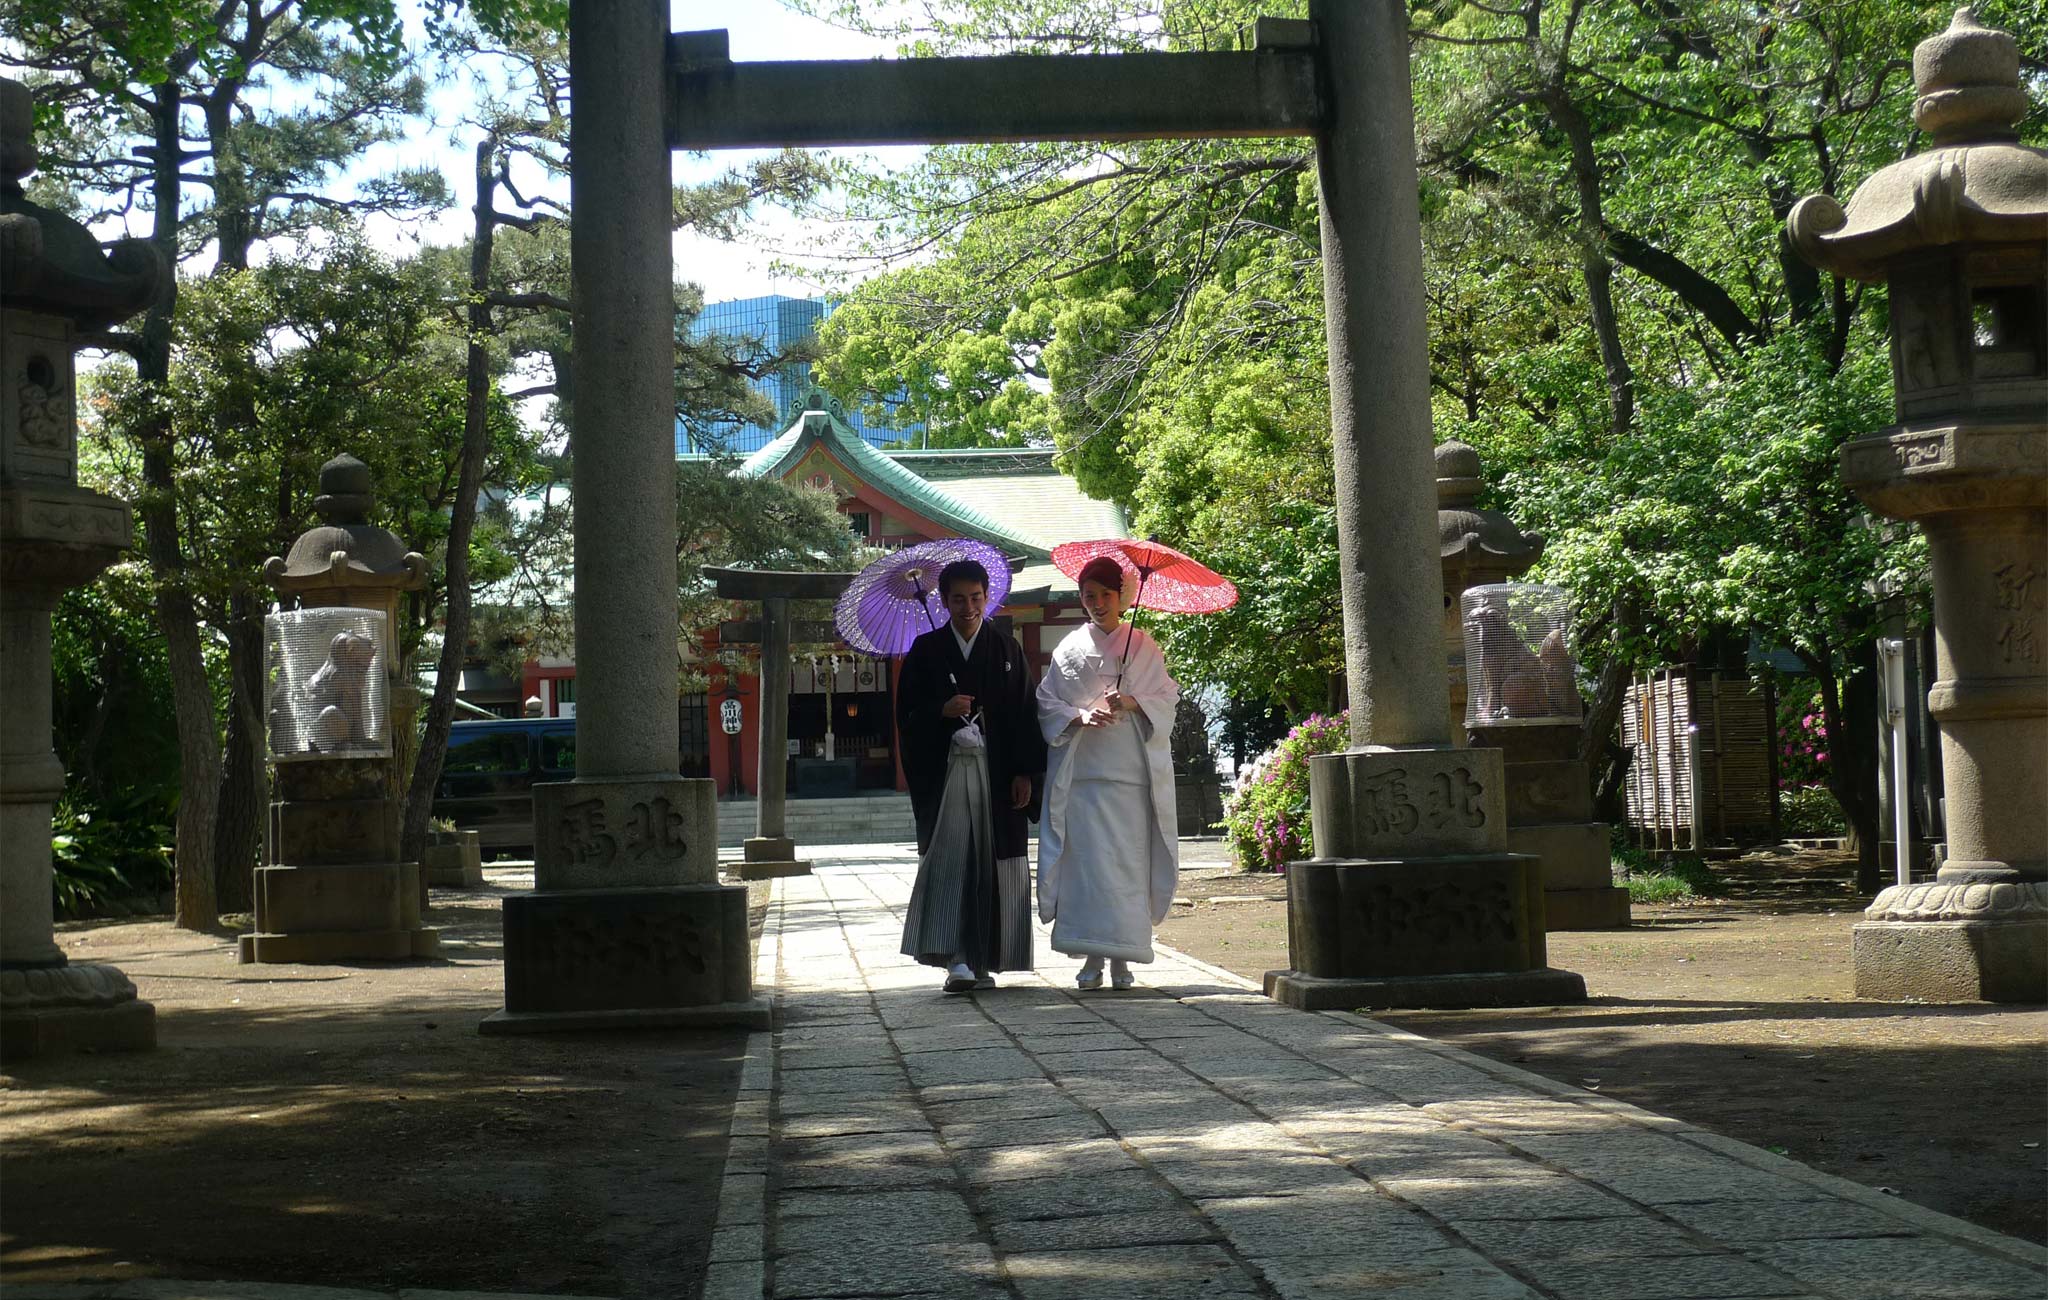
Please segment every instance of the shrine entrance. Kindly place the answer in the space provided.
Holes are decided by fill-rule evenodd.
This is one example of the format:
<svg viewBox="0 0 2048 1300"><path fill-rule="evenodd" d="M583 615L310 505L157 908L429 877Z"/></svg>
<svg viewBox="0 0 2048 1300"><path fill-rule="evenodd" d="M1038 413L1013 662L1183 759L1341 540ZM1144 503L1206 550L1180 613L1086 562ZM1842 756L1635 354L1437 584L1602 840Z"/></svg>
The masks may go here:
<svg viewBox="0 0 2048 1300"><path fill-rule="evenodd" d="M1308 21L1259 19L1247 51L734 64L724 32L670 34L663 0L571 0L573 366L579 511L575 536L576 654L580 675L578 800L642 798L673 769L675 711L645 707L677 692L670 149L1053 140L1309 136L1315 141L1343 614L1353 749L1316 777L1316 843L1341 846L1312 889L1290 872L1290 901L1308 937L1271 990L1294 1005L1400 1006L1576 1000L1583 983L1542 968L1542 922L1528 907L1530 858L1506 854L1500 751L1453 749L1448 728L1419 200L1405 7L1400 0L1310 0ZM507 992L544 956L553 926L581 927L618 906L601 882L539 862L530 952L514 950L508 901ZM1433 931L1460 931L1427 945L1346 943L1340 897L1359 872L1399 881ZM1424 781L1436 774L1470 784L1475 803L1464 825L1386 828L1347 795L1389 781ZM729 901L676 899L665 923L704 928ZM1517 942L1506 948L1463 935L1465 914L1503 917ZM674 864L674 879L704 879L695 858ZM744 928L726 942L744 953Z"/></svg>

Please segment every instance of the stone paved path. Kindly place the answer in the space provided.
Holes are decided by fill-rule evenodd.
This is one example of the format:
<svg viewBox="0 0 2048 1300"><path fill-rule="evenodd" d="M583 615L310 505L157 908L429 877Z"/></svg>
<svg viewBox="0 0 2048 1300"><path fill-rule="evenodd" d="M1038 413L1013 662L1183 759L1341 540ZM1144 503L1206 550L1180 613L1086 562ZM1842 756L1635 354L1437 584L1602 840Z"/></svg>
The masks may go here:
<svg viewBox="0 0 2048 1300"><path fill-rule="evenodd" d="M1700 1130L1347 1014L1305 1014L1271 1003L1238 978L1165 950L1129 993L1073 991L1072 962L1039 943L1040 974L1003 976L998 991L946 998L932 972L895 952L915 865L904 851L858 848L817 854L817 875L780 881L761 955L778 988L778 1031L757 1038L736 1122L708 1299L896 1296L1046 1300L1397 1297L1401 1300L1702 1300L1727 1297L1802 1297L1814 1300L2039 1300L2048 1294L2048 1253Z"/></svg>

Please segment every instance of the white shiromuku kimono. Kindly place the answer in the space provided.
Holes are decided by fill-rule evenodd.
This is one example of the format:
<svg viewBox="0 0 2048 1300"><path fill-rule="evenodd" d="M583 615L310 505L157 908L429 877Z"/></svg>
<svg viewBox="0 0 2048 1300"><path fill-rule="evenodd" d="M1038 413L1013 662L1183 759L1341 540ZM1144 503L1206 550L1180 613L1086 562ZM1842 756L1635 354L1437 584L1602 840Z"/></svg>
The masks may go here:
<svg viewBox="0 0 2048 1300"><path fill-rule="evenodd" d="M1039 918L1052 924L1051 947L1064 954L1152 962L1152 930L1169 912L1176 880L1178 852L1174 785L1169 742L1179 691L1152 636L1125 623L1107 635L1090 623L1068 634L1055 651L1037 689L1039 719L1050 748L1039 836L1037 887ZM1130 655L1122 667L1122 689L1139 707L1105 728L1082 727L1078 717L1116 685L1128 638Z"/></svg>

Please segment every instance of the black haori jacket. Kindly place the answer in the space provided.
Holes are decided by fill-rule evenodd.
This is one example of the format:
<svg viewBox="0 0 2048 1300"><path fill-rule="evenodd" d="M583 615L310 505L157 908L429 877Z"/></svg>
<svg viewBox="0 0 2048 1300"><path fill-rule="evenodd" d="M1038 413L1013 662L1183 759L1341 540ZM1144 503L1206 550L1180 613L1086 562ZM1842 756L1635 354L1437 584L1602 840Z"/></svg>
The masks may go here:
<svg viewBox="0 0 2048 1300"><path fill-rule="evenodd" d="M1022 857L1028 853L1027 819L1036 820L1046 764L1046 751L1037 720L1033 680L1017 640L985 621L975 642L972 659L963 659L951 625L918 636L904 657L895 700L896 718L921 852L928 847L942 795L952 733L964 723L941 716L943 704L957 692L972 695L986 737L995 853L998 858ZM1032 779L1031 803L1026 810L1011 810L1008 786L1015 774Z"/></svg>

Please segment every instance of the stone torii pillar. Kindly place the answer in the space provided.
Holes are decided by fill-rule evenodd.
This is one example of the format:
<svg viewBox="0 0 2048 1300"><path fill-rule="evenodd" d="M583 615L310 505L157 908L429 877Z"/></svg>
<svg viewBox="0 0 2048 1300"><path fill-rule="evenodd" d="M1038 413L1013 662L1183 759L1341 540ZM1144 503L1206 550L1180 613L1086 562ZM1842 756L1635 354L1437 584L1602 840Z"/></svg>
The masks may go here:
<svg viewBox="0 0 2048 1300"><path fill-rule="evenodd" d="M1940 723L1949 852L1934 881L1886 888L1853 932L1856 992L1862 998L2036 1003L2048 998L2048 151L2019 144L2014 127L2028 109L2014 37L1980 26L1968 8L1914 51L1915 122L1932 137L1933 149L1883 169L1860 186L1845 209L1830 195L1806 197L1788 215L1788 236L1806 260L1843 276L1888 283L1898 424L1841 449L1843 481L1879 513L1920 523L1931 556L1937 679L1928 694L1929 713Z"/></svg>
<svg viewBox="0 0 2048 1300"><path fill-rule="evenodd" d="M755 835L744 841L739 876L747 880L811 873L811 863L795 858L795 841L786 834L787 770L786 760L791 632L789 602L793 599L836 599L856 575L843 572L794 572L707 567L703 570L721 598L760 602L762 614L757 638L735 635L733 644L756 638L760 647L757 798Z"/></svg>
<svg viewBox="0 0 2048 1300"><path fill-rule="evenodd" d="M578 489L604 502L597 533L577 536L578 611L600 590L619 599L659 596L657 574L611 559L612 548L655 547L671 565L674 519L651 503L619 509L609 451L593 482L586 440L631 440L633 470L667 487L651 463L671 450L666 165L653 120L668 101L666 146L681 149L1089 139L1313 136L1319 176L1346 645L1355 750L1319 764L1314 789L1317 843L1331 856L1289 874L1293 969L1268 977L1273 994L1299 1006L1520 1004L1583 998L1582 980L1544 967L1540 884L1531 858L1507 853L1499 751L1453 749L1445 721L1422 265L1405 6L1398 0L1310 0L1308 22L1258 19L1251 51L734 64L721 31L668 37L667 97L659 85L665 7L656 0L571 0L572 78L578 105L571 178L582 218L576 227ZM587 685L579 719L631 731L632 676L626 659L585 657L579 618L579 670ZM643 669L673 684L673 611L664 598L635 611L632 637L649 641ZM648 620L658 603L669 624L659 638Z"/></svg>
<svg viewBox="0 0 2048 1300"><path fill-rule="evenodd" d="M579 506L574 541L575 652L579 671L577 779L534 786L536 890L504 904L506 1008L481 1024L487 1034L610 1027L768 1025L769 1006L754 995L745 888L717 882L715 783L678 775L677 510L673 445L675 320L670 251L671 165L664 139L666 5L657 0L574 0L569 25L574 114L571 179L574 412L571 431Z"/></svg>
<svg viewBox="0 0 2048 1300"><path fill-rule="evenodd" d="M6 684L0 692L0 1059L12 1060L65 1049L145 1049L155 1046L154 1008L137 998L134 984L113 965L70 961L54 941L50 816L66 776L52 745L51 616L64 591L90 582L132 544L132 522L128 505L77 486L74 353L77 333L106 327L151 305L170 283L170 269L152 244L122 240L109 259L91 234L69 218L26 200L20 181L35 168L31 94L21 82L0 79L0 660Z"/></svg>

